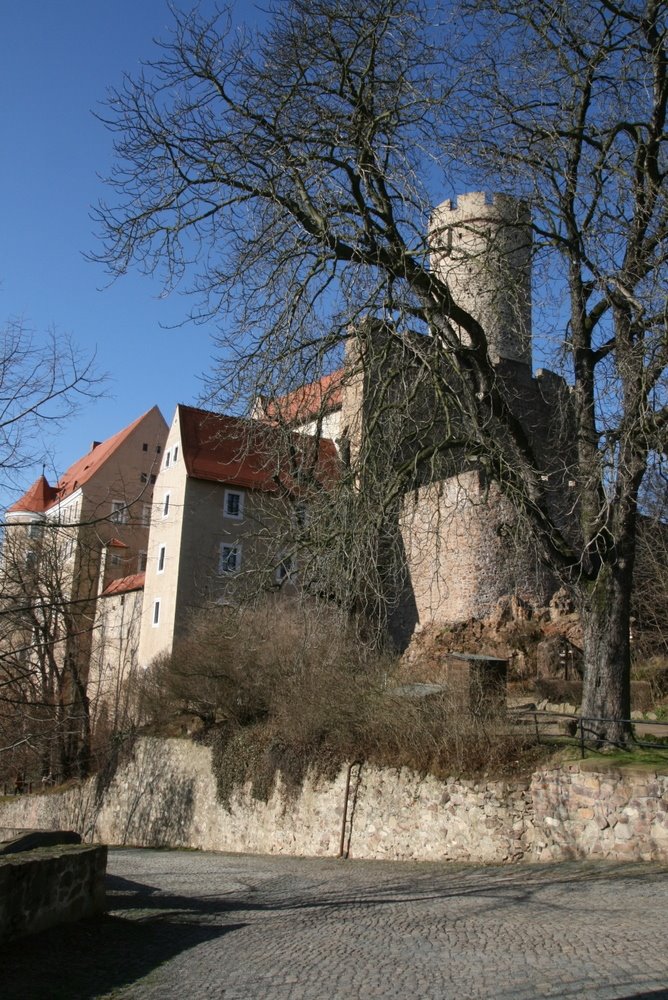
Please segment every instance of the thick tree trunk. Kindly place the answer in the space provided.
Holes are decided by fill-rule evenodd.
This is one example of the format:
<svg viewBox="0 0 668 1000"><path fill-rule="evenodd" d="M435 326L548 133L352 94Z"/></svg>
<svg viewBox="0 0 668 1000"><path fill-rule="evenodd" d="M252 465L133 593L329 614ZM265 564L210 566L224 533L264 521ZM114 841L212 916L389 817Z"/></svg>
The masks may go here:
<svg viewBox="0 0 668 1000"><path fill-rule="evenodd" d="M624 743L631 728L626 721L630 718L630 610L631 580L629 570L615 566L604 566L595 583L581 595L581 605L584 639L584 685L581 712L587 732L602 740Z"/></svg>

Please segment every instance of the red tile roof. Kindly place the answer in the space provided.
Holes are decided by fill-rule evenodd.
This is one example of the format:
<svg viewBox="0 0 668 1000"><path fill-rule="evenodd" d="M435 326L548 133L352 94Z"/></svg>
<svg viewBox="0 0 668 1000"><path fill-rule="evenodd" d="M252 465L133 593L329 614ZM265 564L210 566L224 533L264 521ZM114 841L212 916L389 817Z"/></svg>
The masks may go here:
<svg viewBox="0 0 668 1000"><path fill-rule="evenodd" d="M128 548L128 545L116 537L112 537L106 544L110 547L124 548Z"/></svg>
<svg viewBox="0 0 668 1000"><path fill-rule="evenodd" d="M343 370L338 370L312 383L302 386L290 393L280 397L262 399L265 417L291 424L299 424L308 422L340 408L342 404L342 392Z"/></svg>
<svg viewBox="0 0 668 1000"><path fill-rule="evenodd" d="M294 482L292 478L295 457L301 461L315 458L319 477L324 481L332 481L337 475L338 459L334 443L328 439L322 439L317 443L318 453L315 457L312 450L316 447L316 438L305 435L291 434L288 438L277 429L258 421L216 414L207 411L181 405L178 408L184 461L189 477L269 491L277 489L277 476L288 489Z"/></svg>
<svg viewBox="0 0 668 1000"><path fill-rule="evenodd" d="M107 586L102 592L100 596L105 597L141 589L144 587L145 579L145 572L138 573L126 576L111 582Z"/></svg>
<svg viewBox="0 0 668 1000"><path fill-rule="evenodd" d="M26 512L43 513L56 499L57 495L57 491L55 487L51 487L43 474L33 484L21 498L8 508L8 512Z"/></svg>
<svg viewBox="0 0 668 1000"><path fill-rule="evenodd" d="M23 511L43 513L56 503L61 502L83 485L96 473L145 418L158 407L153 407L125 428L101 443L95 442L91 450L71 466L61 477L55 487L51 487L43 475L32 486L15 504L8 508L8 513Z"/></svg>

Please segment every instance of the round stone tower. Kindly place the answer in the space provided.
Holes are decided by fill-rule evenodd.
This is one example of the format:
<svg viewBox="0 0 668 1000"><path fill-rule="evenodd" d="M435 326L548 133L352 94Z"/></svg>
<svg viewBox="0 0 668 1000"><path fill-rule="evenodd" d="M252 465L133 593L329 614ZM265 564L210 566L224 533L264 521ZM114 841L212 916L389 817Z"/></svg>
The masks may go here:
<svg viewBox="0 0 668 1000"><path fill-rule="evenodd" d="M491 360L496 363L503 359L531 366L531 274L532 242L530 224L530 211L527 203L508 195L496 194L489 201L481 191L462 195L454 202L449 199L440 204L433 212L430 224L431 265L448 285L456 303L469 312L481 325L486 332Z"/></svg>

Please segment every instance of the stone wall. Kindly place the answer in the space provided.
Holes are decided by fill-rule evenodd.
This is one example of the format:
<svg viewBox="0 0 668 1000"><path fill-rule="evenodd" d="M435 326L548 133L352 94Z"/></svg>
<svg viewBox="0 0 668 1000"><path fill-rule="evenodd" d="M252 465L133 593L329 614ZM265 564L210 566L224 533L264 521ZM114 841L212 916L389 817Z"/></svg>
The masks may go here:
<svg viewBox="0 0 668 1000"><path fill-rule="evenodd" d="M104 906L104 881L107 851L106 846L59 846L0 856L0 941L43 930L58 923L78 920L101 911Z"/></svg>
<svg viewBox="0 0 668 1000"><path fill-rule="evenodd" d="M511 782L450 779L444 782L407 771L380 770L365 766L351 768L348 820L344 832L344 848L352 857L497 863L579 857L668 860L668 775L653 770L604 768L597 773L587 761L533 774L530 779ZM229 811L217 802L209 749L183 740L145 739L138 742L132 761L119 772L105 795L96 798L94 781L60 794L26 796L0 804L0 826L77 829L85 839L117 844L184 847L241 852L336 857L340 851L347 768L333 782L308 778L298 798L286 798L278 788L266 803L254 800L248 787L233 797Z"/></svg>

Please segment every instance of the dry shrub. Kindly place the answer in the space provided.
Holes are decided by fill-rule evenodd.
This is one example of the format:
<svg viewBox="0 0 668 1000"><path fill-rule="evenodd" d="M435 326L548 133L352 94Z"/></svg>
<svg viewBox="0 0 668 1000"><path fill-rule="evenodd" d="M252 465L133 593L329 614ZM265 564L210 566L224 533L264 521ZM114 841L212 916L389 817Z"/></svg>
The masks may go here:
<svg viewBox="0 0 668 1000"><path fill-rule="evenodd" d="M298 791L308 769L332 777L346 761L357 760L443 776L451 774L503 773L530 766L536 759L533 741L512 732L503 717L473 717L445 693L435 697L413 697L392 686L392 675L397 665L392 655L368 648L352 625L334 610L276 603L250 609L219 608L193 620L191 631L170 657L159 659L148 672L144 705L155 723L184 713L195 714L206 726L205 740L211 743L220 799L227 804L234 789L249 782L254 795L266 800L279 776L287 792Z"/></svg>

